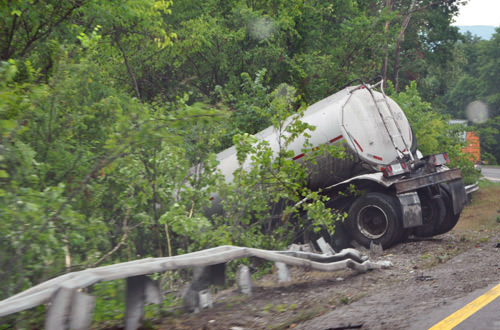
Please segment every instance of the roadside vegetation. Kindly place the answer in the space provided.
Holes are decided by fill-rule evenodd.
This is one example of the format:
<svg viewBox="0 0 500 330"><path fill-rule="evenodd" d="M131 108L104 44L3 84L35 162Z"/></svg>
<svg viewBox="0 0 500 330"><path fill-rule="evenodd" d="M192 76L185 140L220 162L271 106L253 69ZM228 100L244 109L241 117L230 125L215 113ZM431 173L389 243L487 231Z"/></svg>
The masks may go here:
<svg viewBox="0 0 500 330"><path fill-rule="evenodd" d="M489 108L489 116L475 121L474 129L480 133L484 157L491 165L499 162L500 97L497 89L500 30L488 41L461 35L451 23L461 1L344 0L332 1L149 0L99 1L14 0L1 3L0 12L0 218L0 300L57 275L89 267L142 258L174 255L222 244L248 245L261 248L281 248L306 231L334 230L334 223L344 217L325 208L323 196L303 188L306 173L284 152L269 172L270 150L266 145L255 146L252 134L272 124L279 126L288 115L299 114L309 105L333 93L357 77L367 81L380 74L387 83L387 91L405 110L424 153L449 152L453 165L461 168L467 183L476 182L478 175L469 159L461 153L463 127L448 126L448 118L466 118L466 107L471 101L482 100ZM215 153L235 144L241 157L249 154L257 166L251 172L240 170L234 184L226 184L216 170ZM267 226L270 202L285 199L295 202L307 198L308 219L290 222L293 207L287 207L278 217L281 226ZM223 216L208 220L203 214L215 189L227 196ZM282 129L293 136L315 129L297 122ZM97 288L116 298L119 288L113 286ZM36 311L23 314L22 319L37 322ZM342 157L342 150L317 150ZM17 324L15 315L5 321L7 327ZM102 319L116 317L102 312ZM110 297L108 308L117 303ZM167 286L172 278L162 277Z"/></svg>
<svg viewBox="0 0 500 330"><path fill-rule="evenodd" d="M306 321L373 295L385 292L389 295L396 294L394 286L400 284L404 286L421 285L426 291L426 286L435 284L436 278L430 275L435 267L439 267L449 269L440 275L447 280L457 272L454 266L448 265L454 257L468 251L495 250L495 246L499 243L500 224L497 220L500 208L496 203L500 188L500 184L480 181L480 190L474 193L471 203L466 206L456 227L448 233L432 238L411 238L407 241L376 256L365 250L372 260L376 259L389 260L395 265L391 268L362 274L356 274L349 270L332 273L305 270L300 268L292 267L292 282L284 284L276 282L276 273L270 268L267 273L256 278L257 287L254 294L250 297L239 294L235 285L216 294L216 308L193 315L182 313L180 302L171 301L170 305L164 307L164 313L169 315L159 320L160 327L174 329L205 327L209 329L226 328L233 326L276 329L287 329ZM453 286L467 285L474 281L465 277L461 283L454 282ZM475 268L474 260L470 260L470 268ZM156 325L155 317L150 318ZM367 309L372 310L369 303Z"/></svg>

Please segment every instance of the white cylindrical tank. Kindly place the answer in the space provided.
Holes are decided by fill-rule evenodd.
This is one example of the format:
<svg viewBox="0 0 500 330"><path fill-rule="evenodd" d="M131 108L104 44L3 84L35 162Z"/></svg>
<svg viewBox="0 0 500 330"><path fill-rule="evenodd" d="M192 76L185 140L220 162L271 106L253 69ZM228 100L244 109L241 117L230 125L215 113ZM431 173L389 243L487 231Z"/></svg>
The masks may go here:
<svg viewBox="0 0 500 330"><path fill-rule="evenodd" d="M349 157L343 160L327 156L317 160L317 164L313 165L306 162L309 172L309 185L311 189L315 189L328 186L347 179L358 174L379 171L381 167L395 162L402 157L412 159L411 148L414 143L410 124L400 107L383 93L375 91L367 85L346 88L308 107L300 120L315 127L314 131L310 133L309 143L314 147L325 144L333 144L342 143L345 147ZM234 171L239 167L235 146L218 153L219 169L228 181L232 180ZM254 135L259 139L267 141L272 149L277 154L281 144L279 140L285 137L274 127L270 127ZM293 160L302 161L309 150L304 150L306 140L305 136L300 136L288 145L287 149L294 152ZM285 121L285 125L294 119L290 117ZM248 160L243 167L252 166Z"/></svg>

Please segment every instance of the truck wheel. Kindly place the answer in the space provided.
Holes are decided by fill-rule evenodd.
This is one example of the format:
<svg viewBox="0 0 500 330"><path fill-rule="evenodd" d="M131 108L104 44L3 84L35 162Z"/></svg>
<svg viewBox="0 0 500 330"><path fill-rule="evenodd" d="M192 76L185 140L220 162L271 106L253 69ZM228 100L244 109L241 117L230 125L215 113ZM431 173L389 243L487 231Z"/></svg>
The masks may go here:
<svg viewBox="0 0 500 330"><path fill-rule="evenodd" d="M445 213L443 221L439 225L436 230L436 235L443 234L449 231L454 228L458 221L460 217L460 213L454 214L451 197L448 191L443 187L441 187L441 194L445 207Z"/></svg>
<svg viewBox="0 0 500 330"><path fill-rule="evenodd" d="M427 194L423 193L419 195L421 203L422 213L422 217L423 225L418 227L414 229L414 234L419 237L430 237L438 235L438 229L443 223L446 211L444 201L440 198L430 198Z"/></svg>
<svg viewBox="0 0 500 330"><path fill-rule="evenodd" d="M398 202L395 197L384 193L373 192L358 198L350 207L346 224L346 228L354 240L368 248L371 241L377 244L381 244L383 248L387 248L399 242L404 233L400 220L401 210Z"/></svg>

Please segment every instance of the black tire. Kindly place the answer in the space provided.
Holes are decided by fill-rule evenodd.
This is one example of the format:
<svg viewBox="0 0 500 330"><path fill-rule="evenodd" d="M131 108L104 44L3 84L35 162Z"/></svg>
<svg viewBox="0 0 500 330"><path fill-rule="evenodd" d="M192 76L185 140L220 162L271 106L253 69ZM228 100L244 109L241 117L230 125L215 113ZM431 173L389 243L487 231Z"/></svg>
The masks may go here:
<svg viewBox="0 0 500 330"><path fill-rule="evenodd" d="M401 222L401 209L399 201L393 196L384 193L372 192L356 199L349 209L348 216L346 223L346 229L354 240L365 247L369 248L371 242L379 244L385 249L400 242L404 233Z"/></svg>
<svg viewBox="0 0 500 330"><path fill-rule="evenodd" d="M414 231L415 236L422 237L430 237L438 235L438 229L442 224L444 220L445 216L446 210L445 204L442 198L432 198L425 193L419 193L420 202L421 202L422 215L422 219L423 225L415 228Z"/></svg>
<svg viewBox="0 0 500 330"><path fill-rule="evenodd" d="M454 214L451 196L446 187L442 186L441 189L441 194L445 207L445 213L443 221L439 225L436 230L436 235L443 234L453 229L457 223L460 217L460 213Z"/></svg>

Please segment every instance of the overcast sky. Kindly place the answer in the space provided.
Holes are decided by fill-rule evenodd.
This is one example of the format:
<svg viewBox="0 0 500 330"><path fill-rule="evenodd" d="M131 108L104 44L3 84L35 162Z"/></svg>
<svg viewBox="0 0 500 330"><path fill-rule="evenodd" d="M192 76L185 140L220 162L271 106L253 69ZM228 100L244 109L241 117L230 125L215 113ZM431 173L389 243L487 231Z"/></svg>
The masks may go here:
<svg viewBox="0 0 500 330"><path fill-rule="evenodd" d="M452 25L491 25L496 27L500 26L500 0L471 0L464 6L460 7L460 11L458 17L455 18L456 22Z"/></svg>

